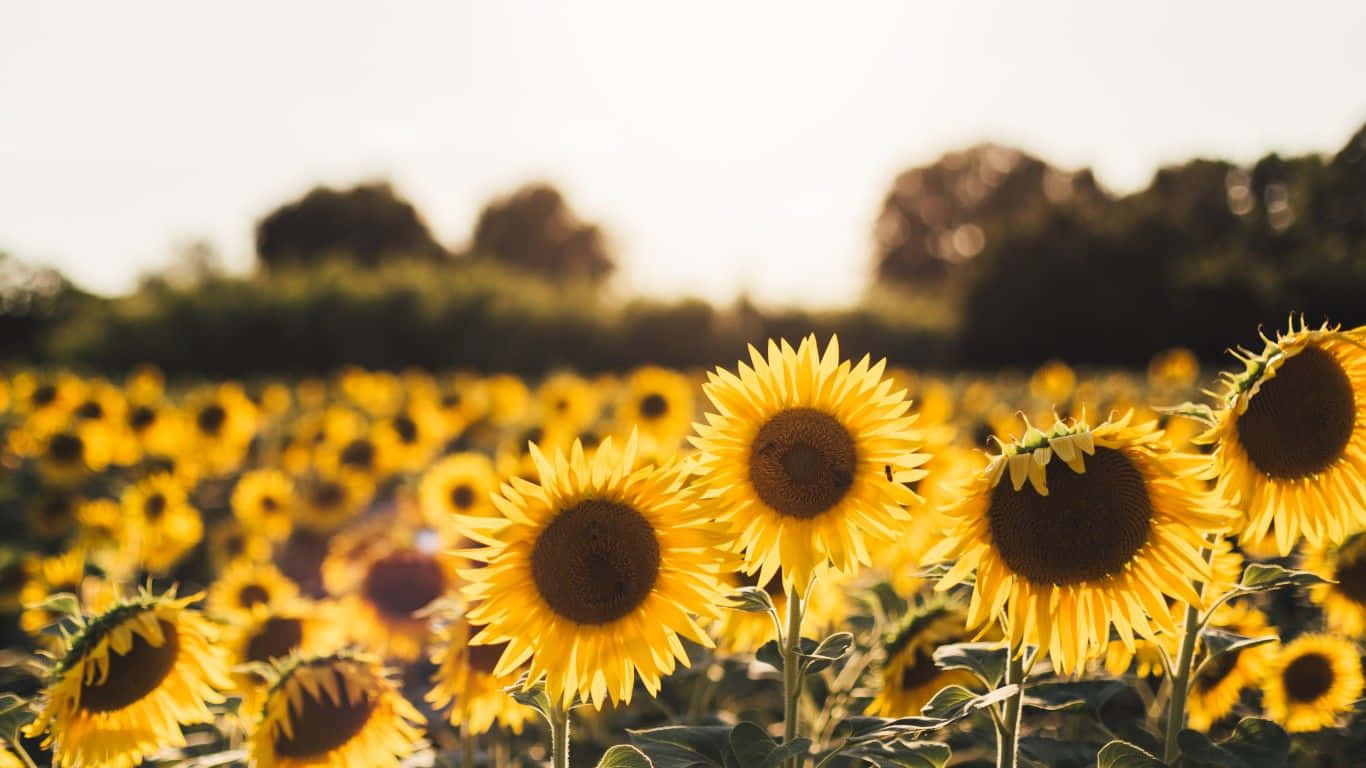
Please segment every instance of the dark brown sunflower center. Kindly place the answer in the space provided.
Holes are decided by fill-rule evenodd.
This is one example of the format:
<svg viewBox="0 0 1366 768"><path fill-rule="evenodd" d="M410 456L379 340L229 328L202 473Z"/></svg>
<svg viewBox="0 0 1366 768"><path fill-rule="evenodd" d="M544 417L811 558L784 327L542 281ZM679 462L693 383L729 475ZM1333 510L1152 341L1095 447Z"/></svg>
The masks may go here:
<svg viewBox="0 0 1366 768"><path fill-rule="evenodd" d="M1009 569L1037 584L1072 585L1120 573L1149 538L1153 510L1142 476L1130 460L1117 450L1097 447L1093 456L1085 457L1085 473L1076 473L1061 461L1050 461L1045 470L1049 496L1040 496L1028 482L1017 492L1005 477L993 490L988 511L989 529L994 546Z"/></svg>
<svg viewBox="0 0 1366 768"><path fill-rule="evenodd" d="M77 419L84 420L94 420L102 418L104 414L104 410L101 404L97 401L90 400L83 403L77 408L74 414Z"/></svg>
<svg viewBox="0 0 1366 768"><path fill-rule="evenodd" d="M1359 535L1345 542L1339 552L1334 575L1335 584L1332 589L1360 605L1366 605L1366 536Z"/></svg>
<svg viewBox="0 0 1366 768"><path fill-rule="evenodd" d="M121 709L138 701L156 689L173 669L178 657L179 644L176 626L162 619L160 625L164 642L159 646L154 646L138 633L132 633L132 642L128 653L120 655L111 648L109 652L107 678L91 683L82 680L80 695L80 708L90 712L107 712Z"/></svg>
<svg viewBox="0 0 1366 768"><path fill-rule="evenodd" d="M279 508L279 502L272 496L266 495L261 498L260 504L263 510L267 512L276 512Z"/></svg>
<svg viewBox="0 0 1366 768"><path fill-rule="evenodd" d="M343 449L340 454L339 459L342 464L356 469L367 470L373 467L376 453L374 445L368 440L364 438L351 441Z"/></svg>
<svg viewBox="0 0 1366 768"><path fill-rule="evenodd" d="M138 406L132 410L129 416L129 426L136 431L140 431L144 430L152 424L156 419L156 412L152 408L145 406Z"/></svg>
<svg viewBox="0 0 1366 768"><path fill-rule="evenodd" d="M408 444L415 443L418 437L418 430L416 422L411 418L407 416L398 416L393 421L393 427L401 442Z"/></svg>
<svg viewBox="0 0 1366 768"><path fill-rule="evenodd" d="M147 497L144 503L144 514L147 519L151 521L156 521L161 519L165 512L167 504L165 496L161 493L157 492Z"/></svg>
<svg viewBox="0 0 1366 768"><path fill-rule="evenodd" d="M1194 681L1197 691L1204 693L1214 688L1230 674L1236 667L1241 652L1236 651L1217 655L1211 662L1202 664Z"/></svg>
<svg viewBox="0 0 1366 768"><path fill-rule="evenodd" d="M492 675L507 645L506 642L492 645L467 645L467 663L469 668ZM483 627L471 625L468 628L468 638L473 638Z"/></svg>
<svg viewBox="0 0 1366 768"><path fill-rule="evenodd" d="M668 401L661 395L657 393L649 393L640 400L639 409L642 416L648 419L656 419L661 417L667 413L668 409Z"/></svg>
<svg viewBox="0 0 1366 768"><path fill-rule="evenodd" d="M334 689L340 692L340 702L334 702L325 692L326 688L319 686L320 697L315 697L305 690L300 698L302 705L298 710L290 707L286 716L291 717L292 734L288 735L282 730L277 730L275 737L275 752L282 757L304 758L324 755L345 744L363 729L375 707L375 700L369 696L358 696L354 701L344 693L347 689L341 674L333 671L336 678Z"/></svg>
<svg viewBox="0 0 1366 768"><path fill-rule="evenodd" d="M228 535L224 541L224 549L231 559L242 554L246 548L246 539L244 534L240 533L233 533Z"/></svg>
<svg viewBox="0 0 1366 768"><path fill-rule="evenodd" d="M259 584L248 584L240 589L238 593L238 602L241 607L246 608L250 608L255 605L268 603L270 598L270 592L266 588Z"/></svg>
<svg viewBox="0 0 1366 768"><path fill-rule="evenodd" d="M933 661L932 654L922 648L918 647L913 650L911 658L903 668L900 678L900 688L904 691L916 689L933 681L940 671Z"/></svg>
<svg viewBox="0 0 1366 768"><path fill-rule="evenodd" d="M83 442L80 437L70 433L62 432L53 436L49 443L49 457L61 463L73 463L81 459L83 452Z"/></svg>
<svg viewBox="0 0 1366 768"><path fill-rule="evenodd" d="M455 487L451 493L451 501L456 508L463 509L467 509L471 507L475 500L475 492L468 484L462 483Z"/></svg>
<svg viewBox="0 0 1366 768"><path fill-rule="evenodd" d="M303 622L296 618L270 617L249 640L245 651L246 661L263 662L276 658L282 658L301 645L303 634Z"/></svg>
<svg viewBox="0 0 1366 768"><path fill-rule="evenodd" d="M346 491L340 484L334 481L324 481L316 486L310 496L314 506L324 509L339 507L346 499Z"/></svg>
<svg viewBox="0 0 1366 768"><path fill-rule="evenodd" d="M196 417L196 423L201 432L210 435L216 435L225 423L227 415L226 411L220 404L211 404L199 410Z"/></svg>
<svg viewBox="0 0 1366 768"><path fill-rule="evenodd" d="M1287 696L1293 701L1304 703L1313 702L1329 691L1334 681L1334 671L1330 660L1324 655L1317 653L1308 653L1294 659L1283 669L1282 678Z"/></svg>
<svg viewBox="0 0 1366 768"><path fill-rule="evenodd" d="M794 408L779 412L760 428L754 442L749 469L751 482L761 500L780 514L800 518L815 518L838 504L852 486L857 460L855 445L847 430L832 415L810 408Z"/></svg>
<svg viewBox="0 0 1366 768"><path fill-rule="evenodd" d="M367 572L362 589L369 602L386 617L406 619L411 618L413 613L426 606L444 593L447 587L445 572L432 556L413 550L398 550L374 562Z"/></svg>
<svg viewBox="0 0 1366 768"><path fill-rule="evenodd" d="M580 624L606 624L627 615L644 601L655 585L661 563L659 546L653 527L637 510L625 504L604 500L586 500L560 512L538 536L532 551L532 574L538 592L556 613Z"/></svg>
<svg viewBox="0 0 1366 768"><path fill-rule="evenodd" d="M1351 438L1356 418L1356 405L1351 381L1341 366L1331 354L1318 347L1308 347L1284 361L1274 377L1264 383L1236 423L1238 438L1253 465L1261 472L1273 478L1294 479L1313 475L1327 468L1342 455Z"/></svg>
<svg viewBox="0 0 1366 768"><path fill-rule="evenodd" d="M32 402L34 406L40 408L51 403L56 399L57 391L55 385L47 384L40 386L34 390L32 397Z"/></svg>

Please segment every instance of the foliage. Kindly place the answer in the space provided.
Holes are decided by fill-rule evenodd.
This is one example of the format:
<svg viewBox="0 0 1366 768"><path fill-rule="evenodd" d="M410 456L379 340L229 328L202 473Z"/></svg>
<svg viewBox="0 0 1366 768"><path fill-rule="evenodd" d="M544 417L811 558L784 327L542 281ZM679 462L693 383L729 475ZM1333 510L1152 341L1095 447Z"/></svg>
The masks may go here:
<svg viewBox="0 0 1366 768"><path fill-rule="evenodd" d="M314 264L333 258L344 258L358 266L372 268L391 257L439 260L447 257L446 251L433 237L413 205L396 194L389 183L360 184L344 191L319 185L299 199L283 205L267 215L257 224L256 249L261 265L270 270Z"/></svg>

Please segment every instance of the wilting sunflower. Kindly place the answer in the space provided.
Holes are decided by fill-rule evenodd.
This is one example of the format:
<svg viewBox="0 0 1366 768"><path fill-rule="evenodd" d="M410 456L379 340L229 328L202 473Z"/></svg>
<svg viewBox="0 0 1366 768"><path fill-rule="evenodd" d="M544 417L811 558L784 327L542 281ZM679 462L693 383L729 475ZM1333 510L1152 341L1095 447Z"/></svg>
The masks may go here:
<svg viewBox="0 0 1366 768"><path fill-rule="evenodd" d="M720 574L728 558L719 547L725 542L725 530L702 511L677 467L635 469L637 439L633 433L620 452L610 439L604 441L590 463L577 441L568 457L557 451L551 460L532 447L541 485L513 477L493 499L504 518L465 518L471 537L488 546L465 553L488 566L466 570L466 598L478 604L469 612L468 621L488 625L471 641L476 644L509 643L493 674L503 677L531 659L529 682L545 677L548 696L568 706L576 693L599 709L607 699L629 703L637 674L652 695L659 690L662 676L673 672L676 660L689 664L679 634L708 647L712 643L694 616L715 617L722 598Z"/></svg>
<svg viewBox="0 0 1366 768"><path fill-rule="evenodd" d="M967 621L973 628L1001 618L1014 648L1021 652L1026 643L1047 648L1056 668L1069 674L1106 647L1112 623L1126 647L1133 648L1135 634L1153 640L1157 630L1178 633L1166 598L1198 605L1201 601L1192 582L1209 581L1212 572L1199 553L1208 535L1225 529L1234 517L1191 482L1189 475L1203 470L1202 457L1170 453L1154 423L1131 425L1128 415L1092 428L1081 422L1057 422L1047 435L1031 426L1019 441L1005 445L973 483L961 503L944 511L955 522L951 532L926 556L929 562L954 562L937 588L944 590L977 572Z"/></svg>
<svg viewBox="0 0 1366 768"><path fill-rule="evenodd" d="M1225 374L1226 387L1215 426L1198 439L1215 444L1214 457L1218 491L1248 513L1239 538L1257 541L1273 530L1279 554L1287 555L1302 534L1314 546L1326 541L1340 542L1349 531L1366 523L1366 327L1344 332L1326 325L1312 331L1302 322L1297 330L1293 320L1287 332L1267 341L1262 354L1240 353L1246 369L1239 374Z"/></svg>
<svg viewBox="0 0 1366 768"><path fill-rule="evenodd" d="M272 540L278 541L287 538L292 528L293 484L287 475L277 469L258 469L243 474L236 484L231 497L231 506L235 515L248 529L261 534Z"/></svg>
<svg viewBox="0 0 1366 768"><path fill-rule="evenodd" d="M1280 723L1289 733L1311 731L1333 726L1339 716L1352 711L1354 703L1362 694L1363 680L1359 650L1355 642L1326 635L1308 634L1301 636L1286 646L1275 659L1263 683L1263 703L1268 717Z"/></svg>
<svg viewBox="0 0 1366 768"><path fill-rule="evenodd" d="M298 586L281 573L274 565L243 560L237 562L226 568L210 587L206 607L207 613L215 618L234 619L248 615L259 606L269 607L286 603L298 597Z"/></svg>
<svg viewBox="0 0 1366 768"><path fill-rule="evenodd" d="M1198 660L1187 698L1188 726L1205 732L1216 722L1232 713L1239 702L1243 688L1260 685L1278 650L1278 646L1275 642L1221 655L1212 662L1206 664L1203 658ZM1256 638L1275 634L1274 628L1270 627L1263 613L1245 599L1220 606L1215 613L1210 625L1245 637Z"/></svg>
<svg viewBox="0 0 1366 768"><path fill-rule="evenodd" d="M1309 592L1311 600L1322 607L1328 628L1337 633L1359 639L1366 633L1366 532L1357 531L1347 536L1340 545L1325 543L1306 551L1303 567L1331 581L1314 585Z"/></svg>
<svg viewBox="0 0 1366 768"><path fill-rule="evenodd" d="M358 552L347 547L348 539L339 539L337 550L323 563L323 574L327 590L334 595L344 595L354 638L384 656L409 661L419 658L430 633L431 618L424 612L433 602L457 589L460 583L457 568L466 563L446 552L432 552L404 544L381 543L365 547Z"/></svg>
<svg viewBox="0 0 1366 768"><path fill-rule="evenodd" d="M919 715L923 706L943 687L951 685L980 689L982 684L967 670L943 670L934 663L933 654L940 645L961 642L968 639L964 611L942 604L930 604L907 616L898 630L885 641L885 657L880 674L880 686L876 696L868 705L865 712L871 715L894 718Z"/></svg>
<svg viewBox="0 0 1366 768"><path fill-rule="evenodd" d="M439 529L450 527L456 515L486 516L497 514L489 497L497 488L497 478L492 461L483 454L467 452L454 454L443 458L424 473L419 488L419 500L423 515L428 524Z"/></svg>
<svg viewBox="0 0 1366 768"><path fill-rule="evenodd" d="M416 749L420 741L422 716L403 696L376 659L360 652L341 651L323 656L293 656L279 666L265 700L262 717L252 730L250 749L252 764L258 768L336 768L396 766Z"/></svg>
<svg viewBox="0 0 1366 768"><path fill-rule="evenodd" d="M128 487L122 495L122 506L136 540L136 548L143 564L149 570L157 573L168 571L203 538L203 522L198 510L191 504L185 486L171 474L156 474Z"/></svg>
<svg viewBox="0 0 1366 768"><path fill-rule="evenodd" d="M213 625L188 607L197 597L175 598L173 592L158 596L143 592L134 601L118 604L105 613L85 621L64 651L48 682L36 719L24 729L31 738L47 733L42 746L52 748L54 766L129 768L162 748L185 746L181 725L208 722L213 718L207 704L224 701L220 692L230 687L223 653L215 644L216 635Z"/></svg>
<svg viewBox="0 0 1366 768"><path fill-rule="evenodd" d="M685 375L657 366L644 366L633 371L627 379L615 411L620 433L627 434L634 425L638 425L641 435L671 450L676 449L690 429L695 413L694 385Z"/></svg>
<svg viewBox="0 0 1366 768"><path fill-rule="evenodd" d="M494 671L505 648L505 644L487 645L471 645L468 641L481 629L463 620L448 622L439 630L436 649L431 658L437 668L432 678L433 687L424 698L439 711L444 711L450 723L473 735L487 732L496 722L516 733L521 733L525 722L534 715L534 711L516 702L506 689L516 684L520 669L497 677Z"/></svg>
<svg viewBox="0 0 1366 768"><path fill-rule="evenodd" d="M870 563L868 540L892 541L910 515L902 507L919 499L906 485L925 476L920 467L929 457L915 453L920 445L903 391L892 391L893 382L882 377L885 360L872 365L866 356L855 366L840 360L837 340L833 336L822 357L814 336L808 336L795 351L787 342L769 342L767 359L751 346L752 368L740 362L738 376L718 367L703 389L718 413L709 413L691 440L701 452L696 465L715 514L732 527L736 543L744 550L744 569L765 584L781 565L787 589L804 589L814 573L828 562L844 573Z"/></svg>

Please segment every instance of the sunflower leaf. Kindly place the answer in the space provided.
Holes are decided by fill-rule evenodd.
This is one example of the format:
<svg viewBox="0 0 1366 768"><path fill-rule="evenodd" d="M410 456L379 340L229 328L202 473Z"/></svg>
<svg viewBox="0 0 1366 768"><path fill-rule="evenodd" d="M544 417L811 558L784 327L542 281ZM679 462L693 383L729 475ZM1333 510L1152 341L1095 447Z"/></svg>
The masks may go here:
<svg viewBox="0 0 1366 768"><path fill-rule="evenodd" d="M1020 687L1014 683L997 689L986 694L979 695L961 686L955 685L947 686L936 693L922 709L923 718L939 722L938 727L942 727L1009 698L1019 692Z"/></svg>
<svg viewBox="0 0 1366 768"><path fill-rule="evenodd" d="M1222 630L1218 629L1208 629L1202 635L1202 639L1208 652L1206 657L1200 666L1202 667L1220 655L1227 653L1237 653L1250 648L1278 641L1278 636L1272 635L1251 638Z"/></svg>
<svg viewBox="0 0 1366 768"><path fill-rule="evenodd" d="M552 704L549 699L543 682L538 682L530 688L524 687L523 683L520 682L506 689L512 698L520 704L533 708L549 721L551 717Z"/></svg>
<svg viewBox="0 0 1366 768"><path fill-rule="evenodd" d="M61 592L50 595L42 602L35 607L40 610L63 617L68 616L78 616L81 611L79 601L76 595L68 592Z"/></svg>
<svg viewBox="0 0 1366 768"><path fill-rule="evenodd" d="M892 740L894 741L873 741L861 742L838 751L838 756L859 760L863 764L880 768L944 768L951 756L951 751L947 744L936 742Z"/></svg>
<svg viewBox="0 0 1366 768"><path fill-rule="evenodd" d="M710 768L726 768L737 764L731 750L730 739L731 728L727 726L664 726L655 728L639 730L626 730L632 742L649 756L657 768L691 768L695 766L706 766Z"/></svg>
<svg viewBox="0 0 1366 768"><path fill-rule="evenodd" d="M742 766L760 765L778 746L775 740L760 726L748 721L743 721L735 726L730 732L729 737L730 748Z"/></svg>
<svg viewBox="0 0 1366 768"><path fill-rule="evenodd" d="M1160 414L1188 418L1200 422L1209 428L1218 424L1218 418L1213 409L1207 404L1188 402L1166 407L1158 407L1154 409Z"/></svg>
<svg viewBox="0 0 1366 768"><path fill-rule="evenodd" d="M20 729L36 718L30 707L29 702L13 694L0 694L0 741L15 745L19 744L19 733Z"/></svg>
<svg viewBox="0 0 1366 768"><path fill-rule="evenodd" d="M770 665L779 670L783 669L782 651L776 640L769 640L755 654L756 660ZM799 639L798 656L805 657L813 655L817 647L817 643L814 639L803 637Z"/></svg>
<svg viewBox="0 0 1366 768"><path fill-rule="evenodd" d="M780 768L789 758L808 755L812 742L807 738L796 738L791 741L776 748L764 759L758 768Z"/></svg>
<svg viewBox="0 0 1366 768"><path fill-rule="evenodd" d="M654 768L654 764L647 756L634 746L624 745L616 745L609 748L598 763L596 768Z"/></svg>
<svg viewBox="0 0 1366 768"><path fill-rule="evenodd" d="M957 643L939 646L933 653L934 664L945 670L964 669L972 673L990 688L998 686L1003 678L1006 664L1006 649L995 643Z"/></svg>
<svg viewBox="0 0 1366 768"><path fill-rule="evenodd" d="M1328 582L1328 580L1312 572L1287 569L1277 565L1253 563L1248 565L1244 571L1237 589L1243 592L1257 592L1270 591L1288 587L1305 586Z"/></svg>
<svg viewBox="0 0 1366 768"><path fill-rule="evenodd" d="M1153 755L1134 744L1120 740L1114 740L1102 746L1097 755L1097 768L1165 768L1165 764Z"/></svg>
<svg viewBox="0 0 1366 768"><path fill-rule="evenodd" d="M776 608L771 597L765 589L753 586L746 586L740 588L728 596L731 609L752 613L776 613Z"/></svg>
<svg viewBox="0 0 1366 768"><path fill-rule="evenodd" d="M1239 722L1230 736L1216 743L1211 741L1205 734L1189 729L1181 731L1178 735L1178 741L1185 764L1218 766L1222 768L1275 768L1287 764L1290 746L1289 737L1280 726L1264 718L1246 717Z"/></svg>
<svg viewBox="0 0 1366 768"><path fill-rule="evenodd" d="M814 674L823 670L846 656L853 643L853 634L846 632L839 632L826 637L809 653L801 652L803 671L807 674Z"/></svg>

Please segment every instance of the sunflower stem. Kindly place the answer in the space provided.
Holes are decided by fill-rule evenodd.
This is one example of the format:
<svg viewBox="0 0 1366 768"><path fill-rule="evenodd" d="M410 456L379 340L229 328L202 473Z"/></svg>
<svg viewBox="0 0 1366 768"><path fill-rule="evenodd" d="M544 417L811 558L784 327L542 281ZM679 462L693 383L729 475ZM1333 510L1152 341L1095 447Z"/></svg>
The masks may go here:
<svg viewBox="0 0 1366 768"><path fill-rule="evenodd" d="M569 710L559 702L554 702L551 707L547 718L549 722L551 734L552 768L569 768Z"/></svg>
<svg viewBox="0 0 1366 768"><path fill-rule="evenodd" d="M794 585L786 595L788 625L782 652L784 683L784 744L792 742L798 735L799 704L802 684L801 665L799 656L803 605L801 594ZM792 768L800 768L803 761L800 757L794 757L787 763Z"/></svg>
<svg viewBox="0 0 1366 768"><path fill-rule="evenodd" d="M1177 739L1179 732L1184 728L1186 716L1186 703L1193 663L1194 651L1200 627L1199 612L1195 605L1186 605L1182 642L1176 663L1175 676L1171 678L1172 682L1170 693L1168 718L1166 722L1163 758L1164 762L1171 764L1176 760L1179 750Z"/></svg>
<svg viewBox="0 0 1366 768"><path fill-rule="evenodd" d="M1005 679L1005 685L1015 684L1019 686L1017 692L1004 702L1004 708L998 743L997 768L1015 768L1017 760L1021 714L1025 676L1024 649L1008 648L1008 661Z"/></svg>
<svg viewBox="0 0 1366 768"><path fill-rule="evenodd" d="M471 733L467 722L461 724L460 729L461 753L462 768L476 768L477 742L476 737Z"/></svg>

